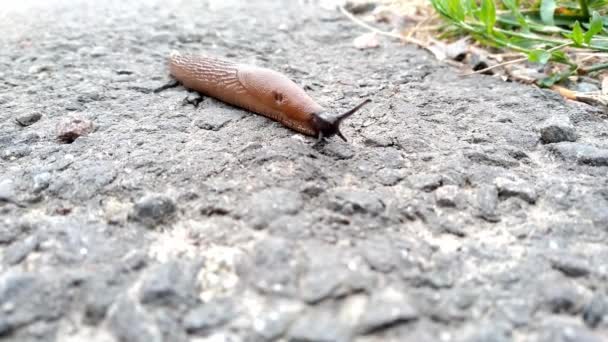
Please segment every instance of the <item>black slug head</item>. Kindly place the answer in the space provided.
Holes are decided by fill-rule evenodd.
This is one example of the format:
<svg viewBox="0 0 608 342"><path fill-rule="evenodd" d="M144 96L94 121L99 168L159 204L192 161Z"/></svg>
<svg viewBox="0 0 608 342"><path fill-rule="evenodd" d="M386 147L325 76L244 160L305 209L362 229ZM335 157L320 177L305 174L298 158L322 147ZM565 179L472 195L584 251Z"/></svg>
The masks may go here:
<svg viewBox="0 0 608 342"><path fill-rule="evenodd" d="M321 113L317 113L312 115L313 119L313 125L317 128L319 136L318 135L320 141L324 137L328 138L334 135L338 135L340 138L346 142L347 140L344 136L340 131L339 126L342 121L343 120L356 112L365 105L371 101L370 99L366 99L361 103L350 110L340 115L336 116L330 116L323 112Z"/></svg>

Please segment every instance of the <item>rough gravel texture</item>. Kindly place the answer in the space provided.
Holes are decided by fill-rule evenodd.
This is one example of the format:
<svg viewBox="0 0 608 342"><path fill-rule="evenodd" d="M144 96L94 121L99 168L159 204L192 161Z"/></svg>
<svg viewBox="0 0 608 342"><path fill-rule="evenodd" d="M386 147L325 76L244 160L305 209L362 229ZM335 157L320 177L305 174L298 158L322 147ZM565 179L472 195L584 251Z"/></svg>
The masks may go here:
<svg viewBox="0 0 608 342"><path fill-rule="evenodd" d="M567 103L553 93L484 76L459 77L454 69L438 62L422 50L383 39L377 49L357 50L351 42L364 32L334 10L323 9L314 1L157 0L153 1L22 1L1 9L0 20L0 341L93 341L98 342L149 341L608 341L608 123L603 112L583 104ZM172 49L204 53L280 70L300 84L325 107L339 113L368 97L375 102L346 122L343 129L350 142L333 139L322 146L263 117L206 98L196 109L182 100L196 97L181 87L152 93L168 81L166 58ZM69 138L62 139L67 122L78 122Z"/></svg>

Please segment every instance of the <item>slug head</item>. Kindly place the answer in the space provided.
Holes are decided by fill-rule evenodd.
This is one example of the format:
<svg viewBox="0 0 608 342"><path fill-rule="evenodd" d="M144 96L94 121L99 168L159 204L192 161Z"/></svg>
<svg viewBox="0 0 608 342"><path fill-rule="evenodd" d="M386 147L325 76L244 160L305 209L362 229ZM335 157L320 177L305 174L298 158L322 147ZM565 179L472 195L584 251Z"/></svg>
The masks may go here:
<svg viewBox="0 0 608 342"><path fill-rule="evenodd" d="M370 99L366 99L361 103L348 111L340 115L336 116L330 116L323 112L313 114L313 125L317 128L319 136L319 140L325 137L328 138L334 135L336 135L346 142L347 140L341 132L339 126L342 121L343 120L356 112L365 105L371 101Z"/></svg>

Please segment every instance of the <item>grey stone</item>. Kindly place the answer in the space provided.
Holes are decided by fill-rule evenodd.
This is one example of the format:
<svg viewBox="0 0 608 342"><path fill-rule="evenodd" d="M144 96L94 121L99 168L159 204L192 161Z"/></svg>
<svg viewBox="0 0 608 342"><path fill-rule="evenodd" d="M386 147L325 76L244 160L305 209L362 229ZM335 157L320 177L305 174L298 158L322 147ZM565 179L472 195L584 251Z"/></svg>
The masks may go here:
<svg viewBox="0 0 608 342"><path fill-rule="evenodd" d="M591 272L590 266L585 259L570 256L564 253L555 255L550 258L551 266L555 269L561 271L564 275L572 277L583 277L587 275Z"/></svg>
<svg viewBox="0 0 608 342"><path fill-rule="evenodd" d="M538 197L537 193L532 185L526 182L522 181L515 181L502 177L498 177L494 182L496 186L498 191L498 195L505 198L512 197L517 197L531 204L535 203Z"/></svg>
<svg viewBox="0 0 608 342"><path fill-rule="evenodd" d="M401 171L399 170L394 169L390 168L383 168L377 172L376 176L379 182L383 185L388 186L392 186L398 184L404 177Z"/></svg>
<svg viewBox="0 0 608 342"><path fill-rule="evenodd" d="M340 322L336 314L330 310L319 307L304 313L291 325L286 335L288 341L293 342L305 341L310 342L346 342L351 340L350 336L352 335L351 328Z"/></svg>
<svg viewBox="0 0 608 342"><path fill-rule="evenodd" d="M565 313L576 314L582 309L583 303L583 298L577 289L572 286L567 284L551 283L544 285L540 291L543 297L543 304L546 309L554 313Z"/></svg>
<svg viewBox="0 0 608 342"><path fill-rule="evenodd" d="M31 147L23 144L19 144L19 145L10 146L2 151L2 159L9 161L13 161L30 155L32 151Z"/></svg>
<svg viewBox="0 0 608 342"><path fill-rule="evenodd" d="M455 207L459 206L459 205L462 200L462 195L460 190L458 186L454 185L445 185L435 190L435 197L437 204L442 207Z"/></svg>
<svg viewBox="0 0 608 342"><path fill-rule="evenodd" d="M339 190L334 192L329 204L330 209L340 212L345 215L362 214L366 214L374 216L381 214L385 210L385 205L381 198L374 192L362 190Z"/></svg>
<svg viewBox="0 0 608 342"><path fill-rule="evenodd" d="M584 306L582 314L583 320L587 326L591 328L595 328L602 322L608 322L608 297L597 292L585 306Z"/></svg>
<svg viewBox="0 0 608 342"><path fill-rule="evenodd" d="M296 256L296 251L293 243L281 238L268 238L257 242L253 250L253 254L251 260L245 260L240 268L240 273L257 289L265 293L270 293L286 295L295 295L297 288L297 281L298 275L302 270Z"/></svg>
<svg viewBox="0 0 608 342"><path fill-rule="evenodd" d="M192 264L187 264L180 262L171 261L164 264L157 265L146 270L146 272L142 277L139 299L142 304L160 305L178 307L187 304L194 296L194 292L196 272L196 267Z"/></svg>
<svg viewBox="0 0 608 342"><path fill-rule="evenodd" d="M3 179L1 180L0 181L0 201L14 202L17 200L16 197L16 191L14 182L10 179Z"/></svg>
<svg viewBox="0 0 608 342"><path fill-rule="evenodd" d="M361 333L365 334L397 324L408 322L418 319L419 315L418 311L406 294L401 290L392 287L388 287L372 294L365 311L359 321L357 329Z"/></svg>
<svg viewBox="0 0 608 342"><path fill-rule="evenodd" d="M137 304L124 297L118 299L116 303L109 309L107 321L109 329L116 339L121 342L159 342L163 341L161 330L155 324L153 319Z"/></svg>
<svg viewBox="0 0 608 342"><path fill-rule="evenodd" d="M34 112L35 113L30 113L18 116L16 120L18 124L24 127L29 126L35 123L40 120L42 116L40 113Z"/></svg>
<svg viewBox="0 0 608 342"><path fill-rule="evenodd" d="M465 152L465 157L470 161L479 164L483 165L501 167L506 168L510 168L519 165L519 162L508 155L504 153L499 152L489 150L491 151L475 151Z"/></svg>
<svg viewBox="0 0 608 342"><path fill-rule="evenodd" d="M372 269L380 272L387 273L397 268L400 262L398 253L393 245L388 240L374 240L370 239L361 243L361 251L366 261Z"/></svg>
<svg viewBox="0 0 608 342"><path fill-rule="evenodd" d="M135 220L144 223L144 224L152 227L159 224L168 222L175 216L177 208L172 199L163 195L148 195L140 199L135 203L131 217Z"/></svg>
<svg viewBox="0 0 608 342"><path fill-rule="evenodd" d="M436 174L418 174L408 178L413 188L429 192L434 190L438 188L443 184L441 175Z"/></svg>
<svg viewBox="0 0 608 342"><path fill-rule="evenodd" d="M67 308L66 305L67 300L65 290L62 285L60 279L44 279L41 277L30 273L16 272L9 271L3 273L0 277L0 309L4 310L5 326L5 330L11 331L38 321L51 320L59 319ZM7 313L7 308L10 308Z"/></svg>
<svg viewBox="0 0 608 342"><path fill-rule="evenodd" d="M187 332L191 334L196 334L208 332L212 328L225 324L235 318L238 313L235 303L230 299L217 299L201 305L187 312L183 319L183 325Z"/></svg>
<svg viewBox="0 0 608 342"><path fill-rule="evenodd" d="M259 229L264 228L278 217L286 215L296 215L303 205L303 199L299 193L291 190L280 188L272 188L263 190L252 195L244 205L244 212L243 216L251 223L254 228Z"/></svg>
<svg viewBox="0 0 608 342"><path fill-rule="evenodd" d="M557 321L544 328L538 339L539 342L601 342L606 340L599 334L597 334L582 326L575 325L569 322L565 322Z"/></svg>
<svg viewBox="0 0 608 342"><path fill-rule="evenodd" d="M498 222L500 219L499 215L497 211L498 201L498 191L495 186L491 185L484 185L477 189L476 194L476 205L478 209L478 216L490 222Z"/></svg>
<svg viewBox="0 0 608 342"><path fill-rule="evenodd" d="M15 265L21 263L27 256L27 255L39 247L40 241L38 235L33 235L24 239L23 241L15 242L8 247L5 251L4 256L4 260L7 264L11 265Z"/></svg>
<svg viewBox="0 0 608 342"><path fill-rule="evenodd" d="M560 115L558 116L553 116L548 119L539 126L539 129L541 136L540 138L542 142L546 144L551 143L555 143L567 141L573 142L577 140L577 134L574 127L570 121L569 117L564 115Z"/></svg>
<svg viewBox="0 0 608 342"><path fill-rule="evenodd" d="M35 174L33 177L33 191L36 193L40 192L44 190L49 187L51 179L51 174L48 172L42 172Z"/></svg>
<svg viewBox="0 0 608 342"><path fill-rule="evenodd" d="M597 166L608 166L608 149L602 149L594 146L581 143L564 142L548 145L548 150L565 161L575 162L582 165Z"/></svg>

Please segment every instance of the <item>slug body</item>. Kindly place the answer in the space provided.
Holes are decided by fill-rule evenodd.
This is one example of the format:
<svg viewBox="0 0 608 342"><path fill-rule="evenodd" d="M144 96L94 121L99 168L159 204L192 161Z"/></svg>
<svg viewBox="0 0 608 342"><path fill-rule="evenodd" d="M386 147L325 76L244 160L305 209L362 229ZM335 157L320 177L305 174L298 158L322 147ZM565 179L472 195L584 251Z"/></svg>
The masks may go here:
<svg viewBox="0 0 608 342"><path fill-rule="evenodd" d="M352 110L339 116L330 116L325 113L324 109L305 93L305 91L281 73L268 69L235 63L210 57L190 55L184 55L174 52L169 59L169 67L171 75L185 87L228 103L265 116L303 134L322 138L331 136L335 134L346 140L339 130L339 123L345 118L353 113L369 101L368 99Z"/></svg>

